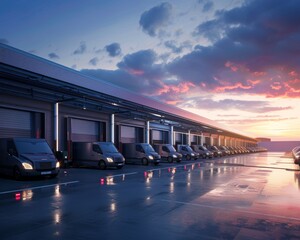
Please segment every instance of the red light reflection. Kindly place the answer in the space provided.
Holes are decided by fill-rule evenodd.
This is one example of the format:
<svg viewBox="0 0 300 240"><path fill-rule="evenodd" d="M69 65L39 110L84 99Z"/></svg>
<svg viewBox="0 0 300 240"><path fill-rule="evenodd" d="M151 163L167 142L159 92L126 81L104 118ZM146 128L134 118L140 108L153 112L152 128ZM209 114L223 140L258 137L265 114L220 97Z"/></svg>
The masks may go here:
<svg viewBox="0 0 300 240"><path fill-rule="evenodd" d="M15 195L15 199L16 201L20 201L21 199L21 193L16 193Z"/></svg>

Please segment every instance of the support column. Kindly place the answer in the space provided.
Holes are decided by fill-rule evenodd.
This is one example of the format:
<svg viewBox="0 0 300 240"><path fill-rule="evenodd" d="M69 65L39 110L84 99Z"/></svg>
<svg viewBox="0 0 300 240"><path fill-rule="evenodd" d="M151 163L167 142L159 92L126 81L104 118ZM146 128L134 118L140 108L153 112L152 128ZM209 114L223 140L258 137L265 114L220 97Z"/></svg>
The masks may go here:
<svg viewBox="0 0 300 240"><path fill-rule="evenodd" d="M190 147L191 143L191 134L189 129L188 131L188 144Z"/></svg>
<svg viewBox="0 0 300 240"><path fill-rule="evenodd" d="M203 147L204 144L204 139L205 141L204 136L204 135L205 134L201 133L201 141L200 143Z"/></svg>
<svg viewBox="0 0 300 240"><path fill-rule="evenodd" d="M115 136L115 130L114 132L115 128L115 115L113 114L111 114L110 123L110 138L112 143L114 143L115 139L114 140Z"/></svg>
<svg viewBox="0 0 300 240"><path fill-rule="evenodd" d="M213 146L214 145L213 136L210 136L210 145Z"/></svg>
<svg viewBox="0 0 300 240"><path fill-rule="evenodd" d="M150 123L148 120L146 123L146 143L148 143L149 145L150 139Z"/></svg>
<svg viewBox="0 0 300 240"><path fill-rule="evenodd" d="M174 133L174 128L171 124L170 129L170 141L169 141L171 145L174 145L174 136L175 138Z"/></svg>
<svg viewBox="0 0 300 240"><path fill-rule="evenodd" d="M219 134L218 139L218 146L221 146L221 136Z"/></svg>
<svg viewBox="0 0 300 240"><path fill-rule="evenodd" d="M54 104L54 139L55 151L58 151L59 149L59 104L58 102Z"/></svg>

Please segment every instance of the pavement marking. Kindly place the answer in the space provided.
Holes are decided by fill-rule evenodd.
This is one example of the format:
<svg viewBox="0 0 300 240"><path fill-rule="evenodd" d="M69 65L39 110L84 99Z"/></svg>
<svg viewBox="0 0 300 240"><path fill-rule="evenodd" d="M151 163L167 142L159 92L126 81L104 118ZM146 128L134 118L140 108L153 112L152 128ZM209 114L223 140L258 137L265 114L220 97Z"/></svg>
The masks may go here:
<svg viewBox="0 0 300 240"><path fill-rule="evenodd" d="M126 175L124 176L129 175L134 175L139 173L137 172L133 172L129 173L120 174L112 175L108 175L104 177L116 177L122 176Z"/></svg>
<svg viewBox="0 0 300 240"><path fill-rule="evenodd" d="M280 219L291 220L300 221L300 218L283 216L279 215L268 214L257 212L243 210L235 209L231 209L222 207L218 207L204 204L191 203L187 202L168 200L164 199L160 199L160 201L172 203L176 203L180 204L193 206L207 208L222 210L227 211L231 211L243 213L254 215L259 215L267 217L280 218Z"/></svg>
<svg viewBox="0 0 300 240"><path fill-rule="evenodd" d="M77 183L80 181L69 181L71 182L58 183L56 184L46 185L35 187L27 188L12 190L8 191L0 192L0 195L11 193L13 193L23 191L30 190L39 189L52 187L57 186L71 184Z"/></svg>
<svg viewBox="0 0 300 240"><path fill-rule="evenodd" d="M195 162L191 163L185 163L178 165L171 165L166 167L158 168L150 169L145 171L157 171L165 169L174 168L184 168L185 166L189 166L195 164L200 164L200 162Z"/></svg>
<svg viewBox="0 0 300 240"><path fill-rule="evenodd" d="M268 166L254 165L241 164L229 163L215 163L216 166L220 165L223 166L235 166L248 167L263 168L272 169L276 169L290 171L300 171L300 169L293 168L277 167Z"/></svg>

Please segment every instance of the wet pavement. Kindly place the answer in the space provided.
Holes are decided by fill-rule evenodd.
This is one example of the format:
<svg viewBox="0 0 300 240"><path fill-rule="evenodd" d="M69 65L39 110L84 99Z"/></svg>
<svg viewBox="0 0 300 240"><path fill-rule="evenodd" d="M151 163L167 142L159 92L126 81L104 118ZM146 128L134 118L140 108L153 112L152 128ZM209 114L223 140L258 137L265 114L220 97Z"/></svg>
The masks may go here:
<svg viewBox="0 0 300 240"><path fill-rule="evenodd" d="M299 166L294 164L292 159L288 157L283 157L283 153L258 153L207 160L185 161L178 164L163 163L158 166L127 165L121 170L108 170L102 171L97 169L75 168L62 169L58 179L32 179L20 182L4 177L0 178L0 239L152 239L288 239L300 239L300 175Z"/></svg>

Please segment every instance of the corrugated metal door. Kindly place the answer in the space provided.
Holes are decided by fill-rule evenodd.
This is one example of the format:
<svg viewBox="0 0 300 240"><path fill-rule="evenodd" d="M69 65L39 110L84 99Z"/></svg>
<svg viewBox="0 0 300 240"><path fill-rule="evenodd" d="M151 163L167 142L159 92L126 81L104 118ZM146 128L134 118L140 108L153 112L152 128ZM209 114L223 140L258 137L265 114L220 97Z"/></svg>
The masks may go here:
<svg viewBox="0 0 300 240"><path fill-rule="evenodd" d="M165 131L157 130L151 130L151 135L150 133L151 138L150 142L153 144L161 144L168 143L169 132Z"/></svg>
<svg viewBox="0 0 300 240"><path fill-rule="evenodd" d="M72 118L71 121L71 141L75 142L84 141L82 142L94 141L98 141L99 139L99 132L100 134L99 127L99 122Z"/></svg>
<svg viewBox="0 0 300 240"><path fill-rule="evenodd" d="M125 126L121 126L121 143L135 143L136 141L136 129L135 127Z"/></svg>
<svg viewBox="0 0 300 240"><path fill-rule="evenodd" d="M31 137L33 131L32 127L31 112L15 110L12 109L0 108L0 137Z"/></svg>

